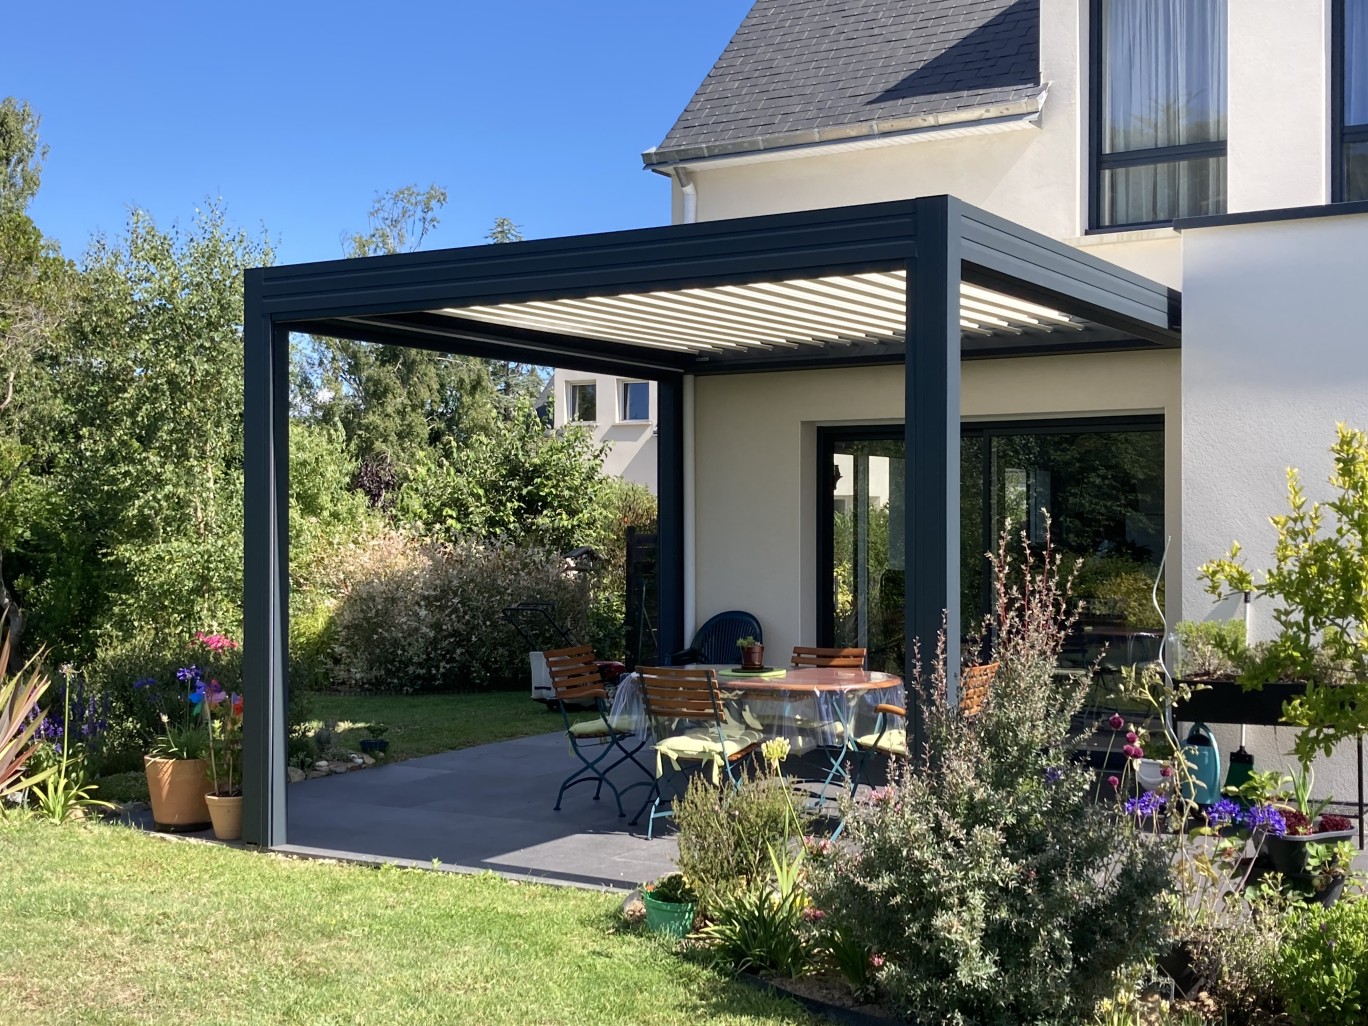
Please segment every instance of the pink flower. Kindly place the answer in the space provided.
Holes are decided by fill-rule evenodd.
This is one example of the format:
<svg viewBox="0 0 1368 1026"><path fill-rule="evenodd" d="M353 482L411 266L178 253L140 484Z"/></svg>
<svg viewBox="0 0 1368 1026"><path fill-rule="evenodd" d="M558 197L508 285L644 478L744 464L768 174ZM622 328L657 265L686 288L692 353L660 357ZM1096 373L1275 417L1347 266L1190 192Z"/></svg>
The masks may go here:
<svg viewBox="0 0 1368 1026"><path fill-rule="evenodd" d="M877 969L881 968L885 963L885 958L881 955L876 953L871 955L869 961L872 968Z"/></svg>
<svg viewBox="0 0 1368 1026"><path fill-rule="evenodd" d="M802 911L802 918L807 922L817 922L825 918L825 912L818 908L813 906L809 906Z"/></svg>
<svg viewBox="0 0 1368 1026"><path fill-rule="evenodd" d="M1111 728L1116 731L1121 730L1125 723L1124 718L1119 714L1115 713L1109 718L1108 722Z"/></svg>
<svg viewBox="0 0 1368 1026"><path fill-rule="evenodd" d="M1108 783L1112 788L1114 790L1119 790L1120 784L1120 779L1116 775L1112 775L1107 778Z"/></svg>
<svg viewBox="0 0 1368 1026"><path fill-rule="evenodd" d="M1127 732L1125 736L1127 741L1133 744L1138 741L1138 736L1134 730Z"/></svg>
<svg viewBox="0 0 1368 1026"><path fill-rule="evenodd" d="M1165 765L1160 770L1161 777L1167 778L1172 777L1174 771L1171 766Z"/></svg>
<svg viewBox="0 0 1368 1026"><path fill-rule="evenodd" d="M1132 744L1126 744L1122 749L1125 755L1133 759L1138 759L1143 757L1143 749L1136 745Z"/></svg>

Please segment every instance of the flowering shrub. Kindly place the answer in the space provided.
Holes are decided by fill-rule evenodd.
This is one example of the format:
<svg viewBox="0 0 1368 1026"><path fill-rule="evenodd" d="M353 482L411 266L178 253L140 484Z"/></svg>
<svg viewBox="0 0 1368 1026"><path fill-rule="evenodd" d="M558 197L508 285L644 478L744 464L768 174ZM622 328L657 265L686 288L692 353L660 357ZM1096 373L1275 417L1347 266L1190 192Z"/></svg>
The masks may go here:
<svg viewBox="0 0 1368 1026"><path fill-rule="evenodd" d="M499 541L442 543L422 541L394 531L343 553L333 571L338 600L333 610L329 675L335 682L359 689L382 692L479 691L529 680L528 645L501 617L501 609L524 600L554 601L556 618L566 625L572 639L585 636L587 595L576 574L568 573L560 556L551 550Z"/></svg>
<svg viewBox="0 0 1368 1026"><path fill-rule="evenodd" d="M1072 614L1048 546L1041 565L1025 540L1020 568L1010 567L1005 542L996 558L998 581L1019 580L1018 589L999 586L995 659L1001 663L992 689L979 715L970 721L946 697L943 655L920 686L926 740L917 766L894 766L889 785L872 800L847 807L848 842L811 866L812 900L847 942L880 956L879 982L897 1008L918 1021L961 1024L1074 1023L1085 1020L1112 989L1117 972L1149 961L1164 937L1164 914L1158 897L1171 883L1165 857L1133 823L1092 800L1091 775L1071 763L1070 723L1084 701L1083 688L1057 682L1055 667Z"/></svg>

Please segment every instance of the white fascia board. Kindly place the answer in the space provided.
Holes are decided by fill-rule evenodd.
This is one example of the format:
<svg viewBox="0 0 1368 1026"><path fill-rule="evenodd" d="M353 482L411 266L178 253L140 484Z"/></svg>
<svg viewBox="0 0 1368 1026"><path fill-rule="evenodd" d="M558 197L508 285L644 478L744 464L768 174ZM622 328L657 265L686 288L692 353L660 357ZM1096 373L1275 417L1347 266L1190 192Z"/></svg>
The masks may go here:
<svg viewBox="0 0 1368 1026"><path fill-rule="evenodd" d="M677 168L698 169L752 164L1006 132L1037 127L1046 96L1046 89L1036 96L1025 101L982 108L959 110L912 118L765 137L713 146L682 148L674 159L668 152L652 149L643 154L645 169L669 175Z"/></svg>

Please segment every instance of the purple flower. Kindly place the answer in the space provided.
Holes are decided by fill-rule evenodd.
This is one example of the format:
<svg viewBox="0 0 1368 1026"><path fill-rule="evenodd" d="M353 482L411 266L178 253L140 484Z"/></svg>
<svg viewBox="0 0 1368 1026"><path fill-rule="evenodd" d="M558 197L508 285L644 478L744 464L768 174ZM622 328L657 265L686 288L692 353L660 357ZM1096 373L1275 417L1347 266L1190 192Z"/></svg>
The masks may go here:
<svg viewBox="0 0 1368 1026"><path fill-rule="evenodd" d="M134 681L133 686L135 689L140 690L156 686L155 678L147 677Z"/></svg>
<svg viewBox="0 0 1368 1026"><path fill-rule="evenodd" d="M1127 744L1123 747L1123 751L1129 758L1136 759L1142 758L1144 754L1143 749L1137 745L1133 744Z"/></svg>
<svg viewBox="0 0 1368 1026"><path fill-rule="evenodd" d="M1119 713L1115 713L1109 718L1108 722L1111 728L1115 731L1120 731L1125 723L1124 719Z"/></svg>
<svg viewBox="0 0 1368 1026"><path fill-rule="evenodd" d="M1154 816L1166 803L1166 797L1154 791L1149 791L1140 796L1128 799L1123 805L1123 811L1128 814L1143 817Z"/></svg>
<svg viewBox="0 0 1368 1026"><path fill-rule="evenodd" d="M1214 828L1221 828L1236 822L1241 818L1242 810L1239 804L1230 798L1222 798L1206 810L1206 818L1209 825Z"/></svg>
<svg viewBox="0 0 1368 1026"><path fill-rule="evenodd" d="M1281 836L1285 835L1287 828L1285 820L1280 810L1270 805L1260 804L1251 807L1243 816L1243 822L1252 831L1261 830L1274 836Z"/></svg>
<svg viewBox="0 0 1368 1026"><path fill-rule="evenodd" d="M1045 782L1048 786L1056 784L1064 777L1064 770L1060 767L1049 767L1045 770L1044 777Z"/></svg>
<svg viewBox="0 0 1368 1026"><path fill-rule="evenodd" d="M1109 775L1106 782L1111 786L1113 790L1119 790L1120 784L1120 780L1118 776L1114 775Z"/></svg>
<svg viewBox="0 0 1368 1026"><path fill-rule="evenodd" d="M184 684L202 684L203 676L203 671L196 665L181 668L176 671L176 677L178 681Z"/></svg>
<svg viewBox="0 0 1368 1026"><path fill-rule="evenodd" d="M1126 741L1132 744L1136 743L1138 740L1138 736L1135 731L1131 730L1125 734Z"/></svg>

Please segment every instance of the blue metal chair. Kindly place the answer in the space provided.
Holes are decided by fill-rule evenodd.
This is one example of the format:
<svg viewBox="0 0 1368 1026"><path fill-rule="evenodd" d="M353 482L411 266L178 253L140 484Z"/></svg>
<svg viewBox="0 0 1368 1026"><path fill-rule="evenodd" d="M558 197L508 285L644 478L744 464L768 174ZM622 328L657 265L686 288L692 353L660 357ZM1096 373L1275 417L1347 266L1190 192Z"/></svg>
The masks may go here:
<svg viewBox="0 0 1368 1026"><path fill-rule="evenodd" d="M667 665L678 666L692 663L715 664L737 663L738 659L737 640L744 637L754 637L758 643L763 643L763 633L758 619L750 612L731 610L718 613L709 618L697 631L689 648L669 656Z"/></svg>

